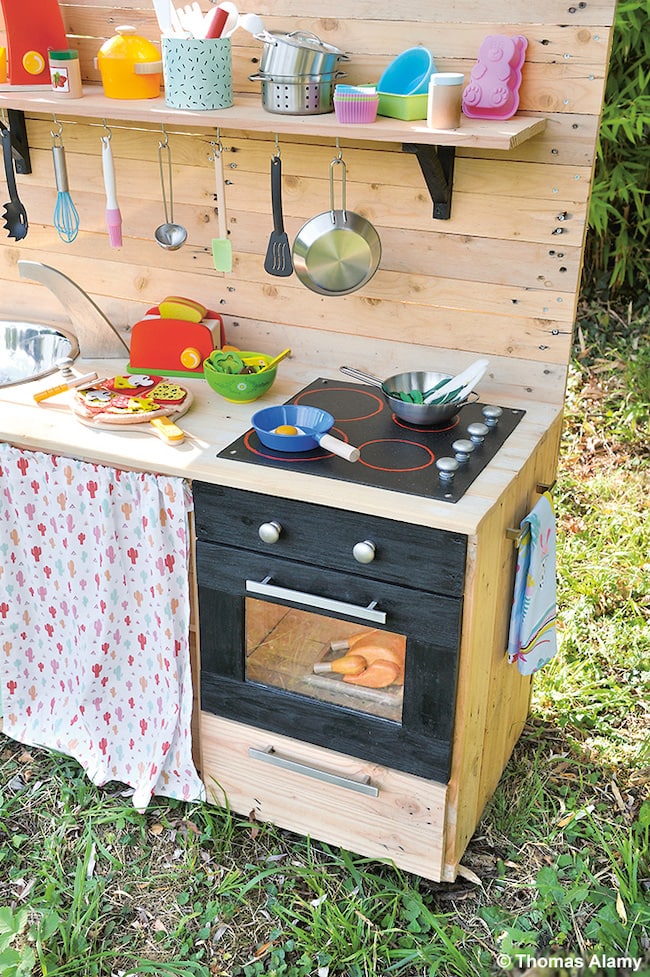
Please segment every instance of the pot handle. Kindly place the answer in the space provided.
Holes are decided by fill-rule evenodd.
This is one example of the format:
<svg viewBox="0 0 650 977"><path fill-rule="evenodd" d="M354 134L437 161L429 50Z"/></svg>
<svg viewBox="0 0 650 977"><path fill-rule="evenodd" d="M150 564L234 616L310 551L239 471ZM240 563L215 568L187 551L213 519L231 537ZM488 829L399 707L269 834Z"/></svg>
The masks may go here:
<svg viewBox="0 0 650 977"><path fill-rule="evenodd" d="M317 41L319 44L322 43L320 38L312 32L305 30L296 30L288 33L286 36L289 37L302 37L311 39Z"/></svg>
<svg viewBox="0 0 650 977"><path fill-rule="evenodd" d="M330 164L330 207L332 222L336 224L335 212L336 210L334 196L334 167L339 164L342 168L341 187L341 212L343 221L347 222L346 207L346 164L342 157L338 156L333 159Z"/></svg>
<svg viewBox="0 0 650 977"><path fill-rule="evenodd" d="M383 382L381 379L357 369L344 366L340 366L339 371L347 375L378 387L383 388Z"/></svg>

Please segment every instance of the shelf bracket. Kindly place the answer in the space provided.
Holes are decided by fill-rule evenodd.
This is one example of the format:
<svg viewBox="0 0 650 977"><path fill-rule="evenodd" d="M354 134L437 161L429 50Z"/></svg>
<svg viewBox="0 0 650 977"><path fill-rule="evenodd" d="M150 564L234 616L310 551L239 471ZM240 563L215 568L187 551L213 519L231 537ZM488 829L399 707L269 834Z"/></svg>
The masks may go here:
<svg viewBox="0 0 650 977"><path fill-rule="evenodd" d="M451 215L451 205L454 167L456 146L436 146L425 144L404 143L402 147L403 151L415 154L419 164L433 203L433 219L448 220Z"/></svg>
<svg viewBox="0 0 650 977"><path fill-rule="evenodd" d="M26 175L32 173L30 154L26 128L24 111L10 108L7 111L9 127L11 139L12 154L16 173Z"/></svg>

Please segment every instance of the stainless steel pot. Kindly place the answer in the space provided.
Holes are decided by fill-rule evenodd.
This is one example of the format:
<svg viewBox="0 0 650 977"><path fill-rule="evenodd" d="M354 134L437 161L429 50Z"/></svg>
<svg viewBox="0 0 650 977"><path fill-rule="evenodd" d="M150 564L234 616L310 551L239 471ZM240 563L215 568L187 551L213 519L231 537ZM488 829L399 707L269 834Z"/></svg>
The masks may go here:
<svg viewBox="0 0 650 977"><path fill-rule="evenodd" d="M404 401L396 394L407 393L415 389L425 391L436 385L440 380L450 378L450 375L435 372L413 371L396 374L384 380L356 369L343 366L339 370L347 375L380 388L387 403L397 417L414 425L440 425L456 416L463 407L477 399L478 395L464 400L441 405L411 403Z"/></svg>
<svg viewBox="0 0 650 977"><path fill-rule="evenodd" d="M267 75L277 76L318 75L329 74L336 70L337 62L349 60L348 56L337 48L320 40L316 35L310 32L298 30L287 34L265 31L254 36L265 43L260 63L260 72Z"/></svg>
<svg viewBox="0 0 650 977"><path fill-rule="evenodd" d="M262 107L267 111L279 114L298 115L325 114L333 111L333 96L336 80L345 74L342 71L321 75L289 76L270 76L260 72L249 76L249 81L261 80Z"/></svg>
<svg viewBox="0 0 650 977"><path fill-rule="evenodd" d="M312 291L328 296L345 295L358 290L372 278L378 268L381 256L381 242L377 231L369 221L360 215L346 210L346 165L340 157L335 157L330 164L330 210L311 219L300 229L294 241L292 254L295 272L302 283ZM342 207L339 211L335 209L333 172L336 165L342 166Z"/></svg>

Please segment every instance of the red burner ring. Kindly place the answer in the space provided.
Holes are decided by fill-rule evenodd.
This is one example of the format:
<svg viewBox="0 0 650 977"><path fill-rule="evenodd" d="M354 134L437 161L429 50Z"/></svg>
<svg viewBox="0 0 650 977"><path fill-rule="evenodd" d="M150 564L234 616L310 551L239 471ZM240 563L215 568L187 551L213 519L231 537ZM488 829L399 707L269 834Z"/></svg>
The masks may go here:
<svg viewBox="0 0 650 977"><path fill-rule="evenodd" d="M309 406L323 406L316 401L323 398L326 402L331 394L342 394L341 401L336 413L337 422L341 423L366 420L382 412L385 408L384 400L370 391L357 389L352 390L348 387L329 385L319 390L307 390L297 395L292 402L298 405L304 398L308 398ZM345 406L345 399L351 396L367 398L376 405L374 410L369 409L368 413L350 417L341 416L341 408ZM328 409L326 403L322 409Z"/></svg>
<svg viewBox="0 0 650 977"><path fill-rule="evenodd" d="M460 415L458 414L453 417L449 423L444 426L442 425L417 425L406 422L398 417L393 413L390 418L398 427L415 432L438 434L451 430L457 426L460 420Z"/></svg>
<svg viewBox="0 0 650 977"><path fill-rule="evenodd" d="M358 463L368 468L379 471L394 472L403 472L418 471L429 467L435 462L435 454L425 445L403 439L375 439L358 445L361 453ZM384 444L408 445L425 452L427 459L425 463L406 467L390 467L374 465L363 459L363 448L373 445L382 445Z"/></svg>

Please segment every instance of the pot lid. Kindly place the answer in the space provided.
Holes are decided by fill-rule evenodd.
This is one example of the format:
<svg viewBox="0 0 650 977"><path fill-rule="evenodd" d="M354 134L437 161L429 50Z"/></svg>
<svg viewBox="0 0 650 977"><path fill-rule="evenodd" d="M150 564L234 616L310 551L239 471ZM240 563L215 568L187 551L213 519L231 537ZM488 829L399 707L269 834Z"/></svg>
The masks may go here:
<svg viewBox="0 0 650 977"><path fill-rule="evenodd" d="M307 49L314 52L326 54L332 54L345 57L344 52L334 46L322 41L315 35L309 32L301 31L295 31L287 34L273 31L269 32L266 31L256 37L269 43L276 43L276 41L281 41L292 47Z"/></svg>

